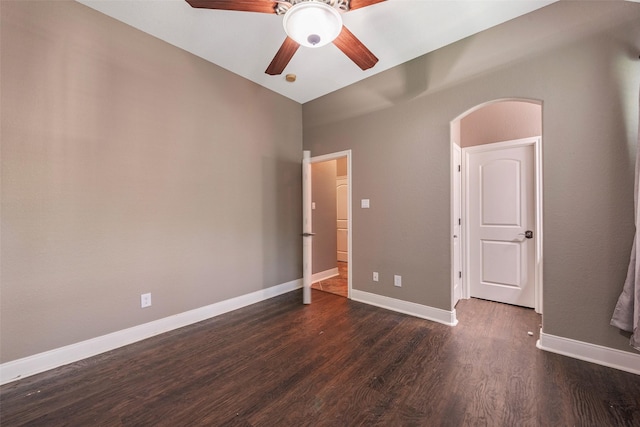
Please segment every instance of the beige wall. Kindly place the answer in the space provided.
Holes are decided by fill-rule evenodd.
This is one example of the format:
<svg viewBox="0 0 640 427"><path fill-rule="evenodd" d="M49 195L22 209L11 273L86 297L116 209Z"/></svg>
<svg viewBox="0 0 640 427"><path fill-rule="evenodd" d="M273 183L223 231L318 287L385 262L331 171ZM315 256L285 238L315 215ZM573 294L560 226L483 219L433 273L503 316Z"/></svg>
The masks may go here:
<svg viewBox="0 0 640 427"><path fill-rule="evenodd" d="M542 110L541 105L529 102L503 101L490 104L476 110L460 120L460 135L458 140L462 147L467 147L537 136L542 135Z"/></svg>
<svg viewBox="0 0 640 427"><path fill-rule="evenodd" d="M450 122L475 106L498 99L519 98L538 100L543 103L544 233L544 332L628 351L628 339L608 324L625 277L633 233L633 183L638 119L638 92L640 85L640 4L628 2L561 2L471 37L304 105L304 148L315 156L347 149L353 149L353 277L353 288L451 311L450 228ZM357 201L363 198L371 199L371 209L359 209ZM394 287L391 278L395 274L403 275L402 288ZM370 280L372 271L380 272L381 282L374 283Z"/></svg>
<svg viewBox="0 0 640 427"><path fill-rule="evenodd" d="M336 179L337 163L335 159L329 161L312 164L312 200L315 204L315 208L312 212L312 226L314 234L312 252L312 274L323 272L337 267L337 200Z"/></svg>
<svg viewBox="0 0 640 427"><path fill-rule="evenodd" d="M336 160L337 164L337 169L336 173L338 177L347 176L348 172L347 167L347 157L341 157Z"/></svg>
<svg viewBox="0 0 640 427"><path fill-rule="evenodd" d="M1 362L6 362L301 278L301 188L302 126L300 105L75 2L1 1L1 165L2 169L1 256ZM140 309L140 293L152 292L153 307Z"/></svg>

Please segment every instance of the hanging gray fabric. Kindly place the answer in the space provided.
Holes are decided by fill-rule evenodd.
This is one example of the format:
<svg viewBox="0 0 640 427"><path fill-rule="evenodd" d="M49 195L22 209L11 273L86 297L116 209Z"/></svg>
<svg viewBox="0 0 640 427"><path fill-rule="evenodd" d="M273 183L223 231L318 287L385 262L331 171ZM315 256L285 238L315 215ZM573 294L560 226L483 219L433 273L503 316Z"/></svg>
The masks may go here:
<svg viewBox="0 0 640 427"><path fill-rule="evenodd" d="M615 308L610 324L622 330L632 333L630 341L630 345L635 349L640 351L640 330L639 326L640 310L640 255L637 250L640 237L637 231L640 224L640 212L638 209L638 194L640 190L639 178L640 164L640 117L639 120L639 129L636 164L635 175L635 189L634 193L635 205L635 220L636 228L628 271L624 286Z"/></svg>

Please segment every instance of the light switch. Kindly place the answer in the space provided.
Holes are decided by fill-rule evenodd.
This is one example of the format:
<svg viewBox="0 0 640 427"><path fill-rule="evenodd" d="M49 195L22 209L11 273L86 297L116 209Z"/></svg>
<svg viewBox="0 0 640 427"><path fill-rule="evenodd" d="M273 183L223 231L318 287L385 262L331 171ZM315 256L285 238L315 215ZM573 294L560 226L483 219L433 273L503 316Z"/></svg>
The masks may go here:
<svg viewBox="0 0 640 427"><path fill-rule="evenodd" d="M399 287L403 286L402 285L402 279L400 275L394 275L394 286Z"/></svg>
<svg viewBox="0 0 640 427"><path fill-rule="evenodd" d="M361 208L369 208L370 206L370 200L368 199L362 199L361 202Z"/></svg>

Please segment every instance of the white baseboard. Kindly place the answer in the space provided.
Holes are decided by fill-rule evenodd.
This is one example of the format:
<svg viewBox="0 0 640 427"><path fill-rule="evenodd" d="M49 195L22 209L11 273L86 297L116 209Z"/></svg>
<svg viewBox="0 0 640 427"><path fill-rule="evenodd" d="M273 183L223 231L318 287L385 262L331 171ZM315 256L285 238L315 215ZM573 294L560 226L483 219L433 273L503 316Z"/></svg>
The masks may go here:
<svg viewBox="0 0 640 427"><path fill-rule="evenodd" d="M540 338L535 345L540 349L585 361L621 370L640 375L640 354L623 351L567 338L551 335L540 331Z"/></svg>
<svg viewBox="0 0 640 427"><path fill-rule="evenodd" d="M186 326L283 294L302 287L302 278L293 281L257 291L206 306L98 337L5 363L0 365L0 385L14 381L71 363L145 339L179 328Z"/></svg>
<svg viewBox="0 0 640 427"><path fill-rule="evenodd" d="M437 322L454 327L458 321L457 321L455 309L451 311L444 310L432 307L388 297L363 291L351 289L351 299L360 302L376 306L390 310Z"/></svg>
<svg viewBox="0 0 640 427"><path fill-rule="evenodd" d="M339 275L339 271L337 266L335 268L312 274L311 282L312 284L318 282L322 280L325 280Z"/></svg>

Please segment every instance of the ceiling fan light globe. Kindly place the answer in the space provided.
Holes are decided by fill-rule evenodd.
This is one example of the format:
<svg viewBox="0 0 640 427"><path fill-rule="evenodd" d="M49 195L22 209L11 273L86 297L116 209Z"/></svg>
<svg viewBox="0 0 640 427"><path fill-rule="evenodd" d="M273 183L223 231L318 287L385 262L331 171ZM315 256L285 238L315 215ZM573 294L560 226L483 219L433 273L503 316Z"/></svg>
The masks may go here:
<svg viewBox="0 0 640 427"><path fill-rule="evenodd" d="M332 42L340 33L342 29L342 19L339 12L334 8L325 3L311 0L294 5L288 10L284 16L283 23L284 28L287 35L301 45L307 47L320 47Z"/></svg>

